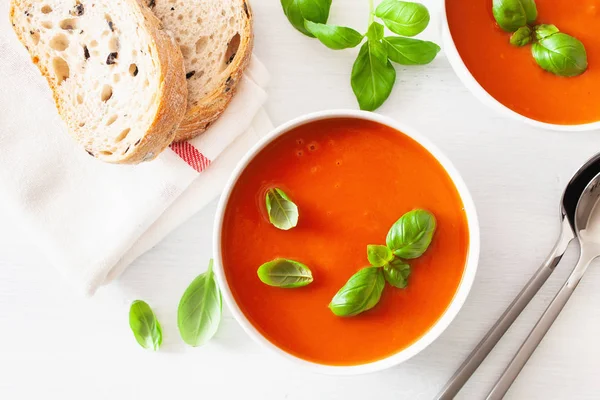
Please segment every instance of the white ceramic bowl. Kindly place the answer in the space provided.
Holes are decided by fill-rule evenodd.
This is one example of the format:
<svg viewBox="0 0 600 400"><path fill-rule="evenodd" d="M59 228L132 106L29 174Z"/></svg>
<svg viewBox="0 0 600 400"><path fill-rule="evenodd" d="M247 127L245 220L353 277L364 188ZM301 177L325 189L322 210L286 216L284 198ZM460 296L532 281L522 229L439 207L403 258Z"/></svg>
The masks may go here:
<svg viewBox="0 0 600 400"><path fill-rule="evenodd" d="M586 124L570 125L555 124L542 122L522 115L512 110L501 103L488 93L476 80L466 66L461 57L455 44L450 31L446 10L446 0L443 1L442 24L442 40L445 53L453 69L463 83L480 101L501 114L540 128L558 131L588 131L600 129L600 121Z"/></svg>
<svg viewBox="0 0 600 400"><path fill-rule="evenodd" d="M427 139L410 127L378 114L351 110L332 110L315 113L300 117L280 126L265 137L250 150L238 164L226 185L218 206L214 227L214 271L225 301L241 326L254 340L287 359L318 372L341 375L361 374L381 370L404 362L424 349L436 339L448 326L455 317L466 299L475 277L480 247L479 226L475 207L470 194L463 180L451 162ZM329 118L354 118L372 121L391 127L409 136L430 152L445 169L458 191L464 206L469 230L469 244L468 255L463 276L452 302L439 320L418 340L407 348L386 358L370 363L353 366L334 366L318 364L301 359L284 351L265 338L249 321L240 309L233 296L223 270L221 248L221 234L225 210L233 188L242 172L258 153L274 140L292 129L310 122Z"/></svg>

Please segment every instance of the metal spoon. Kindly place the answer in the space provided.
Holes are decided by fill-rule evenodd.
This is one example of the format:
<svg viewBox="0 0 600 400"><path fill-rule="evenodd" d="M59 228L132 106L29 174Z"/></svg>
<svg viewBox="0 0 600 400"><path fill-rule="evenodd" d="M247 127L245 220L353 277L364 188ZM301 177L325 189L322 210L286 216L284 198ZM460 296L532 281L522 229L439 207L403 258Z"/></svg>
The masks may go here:
<svg viewBox="0 0 600 400"><path fill-rule="evenodd" d="M438 394L435 399L442 400L452 400L509 328L553 272L566 250L569 244L575 238L575 210L582 193L586 187L600 171L600 154L597 154L583 165L574 175L566 187L561 200L560 211L561 231L557 241L548 257L505 311Z"/></svg>
<svg viewBox="0 0 600 400"><path fill-rule="evenodd" d="M600 174L598 174L588 185L582 194L576 209L575 220L575 227L576 235L580 245L580 256L577 264L565 283L540 318L524 342L487 397L488 400L498 400L502 399L559 314L578 285L591 262L600 255Z"/></svg>

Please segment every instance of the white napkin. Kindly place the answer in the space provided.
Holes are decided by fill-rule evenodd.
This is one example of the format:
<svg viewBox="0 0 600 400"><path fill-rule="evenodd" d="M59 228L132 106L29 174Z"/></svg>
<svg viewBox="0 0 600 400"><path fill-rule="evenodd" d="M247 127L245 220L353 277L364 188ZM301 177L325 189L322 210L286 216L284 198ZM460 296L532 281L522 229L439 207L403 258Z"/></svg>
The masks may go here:
<svg viewBox="0 0 600 400"><path fill-rule="evenodd" d="M249 147L273 127L261 107L266 99L265 88L269 74L254 57L233 100L221 118L199 137L166 150L154 161L134 166L110 165L93 159L72 140L55 109L51 94L46 83L13 33L7 18L0 18L0 207L15 223L26 231L32 242L38 245L50 260L79 291L91 296L98 287L116 278L133 260L156 244L178 225L197 212L218 195L235 164ZM4 0L0 15L8 15L8 2Z"/></svg>

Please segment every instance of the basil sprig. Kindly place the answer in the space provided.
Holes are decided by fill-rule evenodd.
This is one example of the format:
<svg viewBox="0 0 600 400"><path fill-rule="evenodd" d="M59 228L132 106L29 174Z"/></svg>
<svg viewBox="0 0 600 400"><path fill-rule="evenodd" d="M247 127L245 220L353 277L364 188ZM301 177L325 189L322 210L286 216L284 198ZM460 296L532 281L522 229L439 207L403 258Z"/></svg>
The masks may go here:
<svg viewBox="0 0 600 400"><path fill-rule="evenodd" d="M184 342L191 346L195 347L203 345L213 337L217 330L221 319L222 311L222 297L212 269L213 265L213 261L211 258L207 272L202 274L195 278L185 291L179 303L177 314L177 323L180 335Z"/></svg>
<svg viewBox="0 0 600 400"><path fill-rule="evenodd" d="M281 258L279 258L261 265L257 271L259 279L264 283L270 286L285 288L296 288L305 286L311 283L313 280L312 271L305 265L297 261Z"/></svg>
<svg viewBox="0 0 600 400"><path fill-rule="evenodd" d="M266 198L266 206L270 222L277 228L283 230L288 230L296 226L298 221L299 215L298 208L294 202L280 189L276 188L272 188L267 191Z"/></svg>
<svg viewBox="0 0 600 400"><path fill-rule="evenodd" d="M386 280L391 286L402 289L406 288L411 269L405 259L413 259L421 256L429 246L436 228L435 216L426 210L416 209L405 214L393 224L387 235L386 246L380 245L367 245L367 257L372 266L360 270L352 276L333 298L329 306L335 315L344 317L356 315L372 308L378 303L384 288Z"/></svg>
<svg viewBox="0 0 600 400"><path fill-rule="evenodd" d="M414 36L422 32L429 25L430 15L426 7L419 3L396 0L384 0L375 10L371 0L367 33L363 35L352 28L327 24L331 0L281 0L284 12L291 24L298 30L308 36L315 37L328 48L338 50L356 47L362 43L351 73L351 86L361 109L373 111L380 107L390 95L396 81L396 71L391 61L402 65L421 65L430 63L436 56L440 49L435 43L396 36L384 37L383 25L373 20L376 16L395 34L405 36Z"/></svg>
<svg viewBox="0 0 600 400"><path fill-rule="evenodd" d="M129 320L129 324L136 340L143 348L155 351L158 351L162 343L162 330L159 322L154 313L148 304L141 300L136 300L130 305Z"/></svg>
<svg viewBox="0 0 600 400"><path fill-rule="evenodd" d="M555 25L547 24L533 25L537 17L537 8L534 0L493 0L492 9L494 17L499 26L506 31L513 32L509 40L510 44L519 47L532 43L531 51L534 59L541 68L558 76L569 77L578 76L587 70L588 64L586 51L582 42L567 34L560 32Z"/></svg>

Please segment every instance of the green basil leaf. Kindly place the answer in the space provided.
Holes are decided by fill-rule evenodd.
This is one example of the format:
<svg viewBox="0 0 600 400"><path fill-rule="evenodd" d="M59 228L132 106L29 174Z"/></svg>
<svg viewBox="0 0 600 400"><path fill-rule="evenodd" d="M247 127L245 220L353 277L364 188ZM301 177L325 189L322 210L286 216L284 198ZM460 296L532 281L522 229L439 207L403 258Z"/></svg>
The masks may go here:
<svg viewBox="0 0 600 400"><path fill-rule="evenodd" d="M305 23L305 28L312 34L322 43L330 49L338 50L355 47L362 42L364 36L355 30L351 28L341 26L325 25L327 24L316 23L306 20Z"/></svg>
<svg viewBox="0 0 600 400"><path fill-rule="evenodd" d="M558 32L546 37L533 44L532 49L533 56L538 65L545 70L559 76L572 77L582 74L587 68L588 64L586 51L584 45L578 39L563 33Z"/></svg>
<svg viewBox="0 0 600 400"><path fill-rule="evenodd" d="M353 316L373 308L379 301L383 290L385 286L385 279L381 268L373 267L368 267L360 270L350 278L347 282L336 294L329 305L329 307L336 316Z"/></svg>
<svg viewBox="0 0 600 400"><path fill-rule="evenodd" d="M213 273L213 261L211 258L207 272L202 274L195 278L185 291L179 303L177 315L177 322L180 335L184 342L191 346L196 347L204 344L212 338L218 329L222 314L222 299L221 294Z"/></svg>
<svg viewBox="0 0 600 400"><path fill-rule="evenodd" d="M389 60L404 65L422 65L430 63L436 56L440 50L439 46L433 42L394 36L392 36L383 38L383 43L386 48Z"/></svg>
<svg viewBox="0 0 600 400"><path fill-rule="evenodd" d="M159 322L149 305L145 302L141 300L135 300L131 305L129 313L129 324L137 342L144 348L156 351L159 349L162 343L162 330Z"/></svg>
<svg viewBox="0 0 600 400"><path fill-rule="evenodd" d="M261 265L257 272L259 279L264 283L268 285L283 288L296 288L305 286L309 284L314 280L310 269L304 264L288 259L279 258Z"/></svg>
<svg viewBox="0 0 600 400"><path fill-rule="evenodd" d="M384 35L384 26L377 22L372 22L368 29L367 34L366 33L367 38L373 41L379 41L383 39Z"/></svg>
<svg viewBox="0 0 600 400"><path fill-rule="evenodd" d="M385 278L388 283L397 288L404 289L408 283L407 279L410 274L411 270L410 265L399 259L395 259L383 268Z"/></svg>
<svg viewBox="0 0 600 400"><path fill-rule="evenodd" d="M528 44L532 41L532 36L533 30L528 26L523 26L513 33L510 38L510 44L514 46L520 47L524 46Z"/></svg>
<svg viewBox="0 0 600 400"><path fill-rule="evenodd" d="M535 33L535 36L538 41L550 36L554 34L559 32L559 30L555 25L547 24L539 24L541 25L537 25L534 29Z"/></svg>
<svg viewBox="0 0 600 400"><path fill-rule="evenodd" d="M396 72L393 66L387 57L387 53L383 44L379 41L369 39L361 48L352 69L351 80L351 85L354 93L362 110L373 111L383 104L390 94L394 85L396 78Z"/></svg>
<svg viewBox="0 0 600 400"><path fill-rule="evenodd" d="M305 27L304 21L306 20L318 23L327 23L332 0L281 0L281 4L284 12L289 21L297 30L310 37L314 37Z"/></svg>
<svg viewBox="0 0 600 400"><path fill-rule="evenodd" d="M393 260L394 256L392 252L388 247L380 245L367 245L367 257L372 266L381 267L385 265L392 260Z"/></svg>
<svg viewBox="0 0 600 400"><path fill-rule="evenodd" d="M271 224L282 230L288 230L296 226L298 221L299 215L298 208L283 191L277 188L269 189L266 195L266 206Z"/></svg>
<svg viewBox="0 0 600 400"><path fill-rule="evenodd" d="M385 0L375 9L375 15L383 20L386 26L394 33L405 36L414 36L422 32L428 26L430 19L430 15L428 9L423 5L418 3L395 0Z"/></svg>
<svg viewBox="0 0 600 400"><path fill-rule="evenodd" d="M514 32L521 27L530 24L534 23L537 18L537 8L534 0L493 0L492 6L492 10L495 20L502 29L509 32Z"/></svg>
<svg viewBox="0 0 600 400"><path fill-rule="evenodd" d="M396 256L407 259L413 259L419 257L426 251L430 244L436 228L436 219L430 212L420 209L415 209L405 214L397 221L393 225L389 231L386 239L386 243Z"/></svg>

